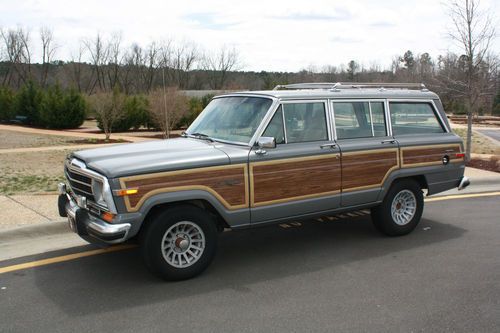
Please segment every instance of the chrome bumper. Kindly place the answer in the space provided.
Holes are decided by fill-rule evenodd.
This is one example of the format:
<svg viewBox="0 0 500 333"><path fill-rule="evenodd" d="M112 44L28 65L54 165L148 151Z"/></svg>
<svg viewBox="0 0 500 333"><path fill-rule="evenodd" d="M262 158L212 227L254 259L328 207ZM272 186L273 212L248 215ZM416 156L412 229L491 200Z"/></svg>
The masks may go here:
<svg viewBox="0 0 500 333"><path fill-rule="evenodd" d="M65 190L66 190L65 186L60 185L59 190L60 194L59 196L60 216L61 214L61 206L64 205L64 210L65 214L68 218L70 229L84 239L92 243L102 243L113 244L120 243L126 240L131 227L131 223L111 224L89 213L87 209L80 207L77 203Z"/></svg>
<svg viewBox="0 0 500 333"><path fill-rule="evenodd" d="M470 181L468 177L464 176L463 176L459 184L458 189L459 190L461 190L465 188L470 185Z"/></svg>

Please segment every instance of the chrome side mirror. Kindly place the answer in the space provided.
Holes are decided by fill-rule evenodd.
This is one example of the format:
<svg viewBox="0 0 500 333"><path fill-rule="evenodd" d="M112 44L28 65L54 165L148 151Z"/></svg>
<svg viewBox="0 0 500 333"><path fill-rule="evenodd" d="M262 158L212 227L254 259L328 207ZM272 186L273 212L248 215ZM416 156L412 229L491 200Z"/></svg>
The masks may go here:
<svg viewBox="0 0 500 333"><path fill-rule="evenodd" d="M257 141L257 146L260 148L254 152L256 152L256 154L263 155L267 153L263 148L272 149L276 148L276 141L274 137L260 137Z"/></svg>
<svg viewBox="0 0 500 333"><path fill-rule="evenodd" d="M273 137L260 137L257 142L257 144L259 147L260 148L276 148L276 139Z"/></svg>

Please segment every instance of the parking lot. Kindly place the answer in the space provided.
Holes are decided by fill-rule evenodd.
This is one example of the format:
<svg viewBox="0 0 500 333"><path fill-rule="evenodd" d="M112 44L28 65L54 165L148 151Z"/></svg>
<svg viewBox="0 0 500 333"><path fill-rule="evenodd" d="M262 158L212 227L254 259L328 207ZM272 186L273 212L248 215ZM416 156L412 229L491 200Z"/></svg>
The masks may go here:
<svg viewBox="0 0 500 333"><path fill-rule="evenodd" d="M401 332L424 331L497 331L500 324L500 223L500 196L485 196L472 198L434 201L426 204L422 222L413 233L406 237L388 238L377 233L372 226L368 215L344 216L221 234L216 261L205 273L195 279L175 283L163 282L147 272L142 264L138 250L134 248L0 274L0 332L42 331L61 332L143 331L180 332L203 331L263 332L276 331L396 331ZM92 245L1 262L3 268L22 263L95 249Z"/></svg>

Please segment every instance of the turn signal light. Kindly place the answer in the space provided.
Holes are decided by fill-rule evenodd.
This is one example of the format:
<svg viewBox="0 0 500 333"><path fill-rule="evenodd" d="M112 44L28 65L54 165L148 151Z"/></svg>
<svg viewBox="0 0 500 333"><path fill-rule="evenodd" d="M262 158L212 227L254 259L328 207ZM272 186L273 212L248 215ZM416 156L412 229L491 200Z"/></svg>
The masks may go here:
<svg viewBox="0 0 500 333"><path fill-rule="evenodd" d="M107 222L112 222L112 221L115 216L114 214L108 212L104 212L103 214L102 212L101 218Z"/></svg>
<svg viewBox="0 0 500 333"><path fill-rule="evenodd" d="M114 193L115 195L120 196L124 196L136 194L138 193L138 189L136 188L134 189L125 189L115 190Z"/></svg>
<svg viewBox="0 0 500 333"><path fill-rule="evenodd" d="M465 157L465 153L456 153L456 158L464 158Z"/></svg>

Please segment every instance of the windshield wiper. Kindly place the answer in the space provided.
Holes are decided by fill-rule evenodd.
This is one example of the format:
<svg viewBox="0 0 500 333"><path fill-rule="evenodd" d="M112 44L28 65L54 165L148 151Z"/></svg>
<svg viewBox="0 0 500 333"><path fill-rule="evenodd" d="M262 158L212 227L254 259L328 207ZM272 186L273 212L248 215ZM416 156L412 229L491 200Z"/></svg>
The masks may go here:
<svg viewBox="0 0 500 333"><path fill-rule="evenodd" d="M206 140L211 142L215 142L214 141L212 138L205 134L196 132L194 133L190 133L184 132L183 135L196 138L199 139Z"/></svg>

